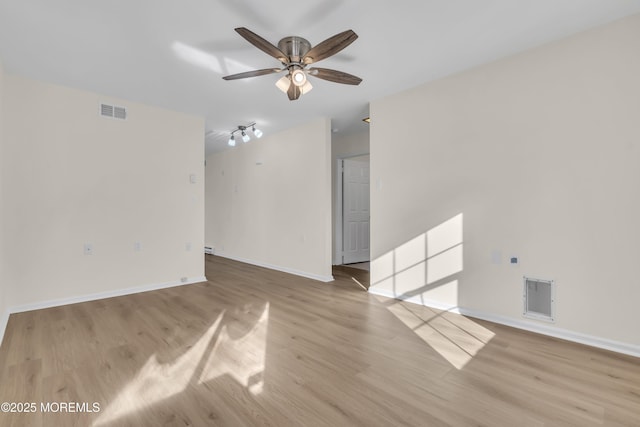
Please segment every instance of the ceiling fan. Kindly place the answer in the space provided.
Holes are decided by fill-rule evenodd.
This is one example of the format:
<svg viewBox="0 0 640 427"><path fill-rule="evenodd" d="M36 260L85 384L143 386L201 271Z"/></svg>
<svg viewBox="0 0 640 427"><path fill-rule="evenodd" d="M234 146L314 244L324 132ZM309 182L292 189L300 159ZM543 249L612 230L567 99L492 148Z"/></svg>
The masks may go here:
<svg viewBox="0 0 640 427"><path fill-rule="evenodd" d="M259 76L286 71L288 73L276 82L276 86L288 95L289 99L293 101L311 90L312 86L307 77L311 76L337 83L353 85L358 85L363 79L347 73L330 69L313 67L306 68L310 65L334 55L345 48L358 38L357 34L351 30L344 31L329 38L313 47L306 39L296 36L285 37L279 41L277 47L268 41L246 28L241 27L234 30L256 47L282 62L283 68L270 68L251 71L225 76L223 80L233 80Z"/></svg>

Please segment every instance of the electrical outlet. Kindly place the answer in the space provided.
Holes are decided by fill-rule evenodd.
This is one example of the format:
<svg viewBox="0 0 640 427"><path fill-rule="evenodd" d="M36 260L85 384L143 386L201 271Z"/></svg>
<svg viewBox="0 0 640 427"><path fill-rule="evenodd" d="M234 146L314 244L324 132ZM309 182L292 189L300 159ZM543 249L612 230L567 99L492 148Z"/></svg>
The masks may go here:
<svg viewBox="0 0 640 427"><path fill-rule="evenodd" d="M85 243L84 246L84 255L93 255L93 247L91 243Z"/></svg>

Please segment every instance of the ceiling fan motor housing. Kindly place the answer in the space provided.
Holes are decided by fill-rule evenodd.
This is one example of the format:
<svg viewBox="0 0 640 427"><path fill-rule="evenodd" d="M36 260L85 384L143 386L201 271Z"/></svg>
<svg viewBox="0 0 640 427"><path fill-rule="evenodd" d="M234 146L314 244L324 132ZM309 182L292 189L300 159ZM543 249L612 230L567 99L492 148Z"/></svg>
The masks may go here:
<svg viewBox="0 0 640 427"><path fill-rule="evenodd" d="M278 43L278 48L289 57L289 61L293 63L300 63L302 59L307 53L311 48L310 42L305 39L301 37L295 36L291 36L281 39Z"/></svg>

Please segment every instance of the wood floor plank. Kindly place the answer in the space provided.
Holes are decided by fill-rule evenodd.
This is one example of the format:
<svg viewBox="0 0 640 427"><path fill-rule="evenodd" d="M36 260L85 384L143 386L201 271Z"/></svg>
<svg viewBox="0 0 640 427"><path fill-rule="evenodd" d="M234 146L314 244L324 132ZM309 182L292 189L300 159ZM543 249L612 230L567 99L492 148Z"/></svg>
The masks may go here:
<svg viewBox="0 0 640 427"><path fill-rule="evenodd" d="M69 402L99 403L100 412L15 414L0 412L0 426L55 426L347 426L640 426L640 360L447 312L368 294L353 281L355 273L347 269L336 270L334 283L323 283L218 257L205 256L208 282L12 315L0 351L0 401Z"/></svg>

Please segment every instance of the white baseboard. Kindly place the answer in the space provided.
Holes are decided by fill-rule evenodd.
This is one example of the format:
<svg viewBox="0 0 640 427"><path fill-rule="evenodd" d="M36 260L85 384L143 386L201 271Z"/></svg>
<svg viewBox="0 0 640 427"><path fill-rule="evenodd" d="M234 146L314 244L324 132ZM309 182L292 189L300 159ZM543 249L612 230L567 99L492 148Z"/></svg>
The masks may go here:
<svg viewBox="0 0 640 427"><path fill-rule="evenodd" d="M455 306L449 306L436 301L423 299L418 296L414 296L403 300L405 301L433 308L440 310L444 310L516 328L569 341L633 356L640 357L640 346L599 337L536 323L525 320L518 319ZM370 288L369 293L377 295L397 299L392 292Z"/></svg>
<svg viewBox="0 0 640 427"><path fill-rule="evenodd" d="M240 257L231 256L227 255L223 255L218 253L214 255L253 265L287 273L323 282L330 282L336 279L332 275L328 276L324 276L284 267L262 262L252 260Z"/></svg>
<svg viewBox="0 0 640 427"><path fill-rule="evenodd" d="M204 275L199 277L189 278L184 282L180 280L140 286L96 293L81 296L57 299L32 303L11 307L7 309L0 319L0 346L3 340L10 314L54 307L103 299L156 290L198 283L208 281Z"/></svg>
<svg viewBox="0 0 640 427"><path fill-rule="evenodd" d="M52 300L37 302L8 308L10 313L17 313L60 306L97 300L150 291L191 284L203 282L207 280L204 275L199 277L189 278L184 282L180 280L139 286L96 293L73 297L56 299Z"/></svg>

